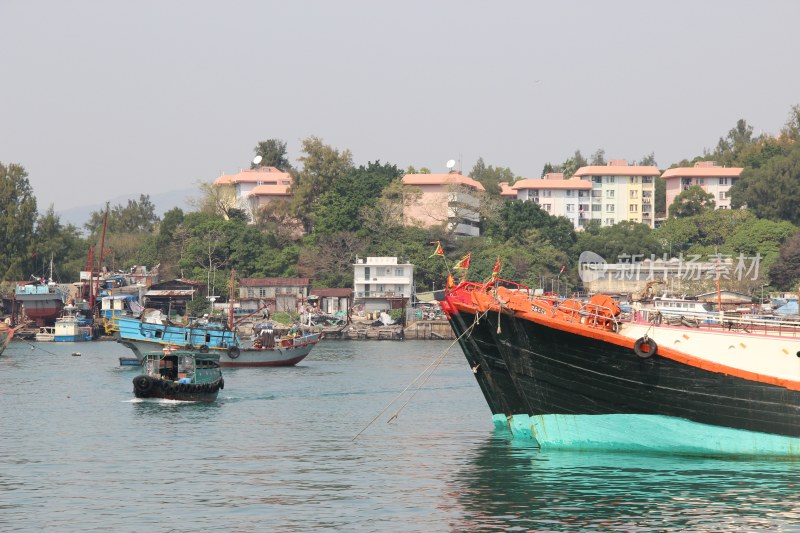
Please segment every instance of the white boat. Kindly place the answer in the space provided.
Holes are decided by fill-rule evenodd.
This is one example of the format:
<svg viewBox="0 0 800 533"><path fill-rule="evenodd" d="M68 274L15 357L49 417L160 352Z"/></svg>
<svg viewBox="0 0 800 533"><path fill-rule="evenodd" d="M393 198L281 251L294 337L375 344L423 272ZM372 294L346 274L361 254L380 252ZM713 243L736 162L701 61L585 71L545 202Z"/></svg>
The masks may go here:
<svg viewBox="0 0 800 533"><path fill-rule="evenodd" d="M35 336L35 340L38 342L50 342L54 341L55 337L55 328L50 326L40 326Z"/></svg>

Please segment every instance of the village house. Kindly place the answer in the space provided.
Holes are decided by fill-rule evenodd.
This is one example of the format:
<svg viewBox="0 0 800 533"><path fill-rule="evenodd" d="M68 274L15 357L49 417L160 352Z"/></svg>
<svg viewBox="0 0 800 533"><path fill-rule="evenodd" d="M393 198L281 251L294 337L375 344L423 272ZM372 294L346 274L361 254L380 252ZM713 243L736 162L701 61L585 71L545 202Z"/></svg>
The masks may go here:
<svg viewBox="0 0 800 533"><path fill-rule="evenodd" d="M525 179L516 182L510 189L515 191L517 200L530 201L537 203L549 215L567 217L576 229L582 228L591 218L590 213L590 194L593 187L590 182L576 178L565 180L563 173L549 173L540 179Z"/></svg>
<svg viewBox="0 0 800 533"><path fill-rule="evenodd" d="M241 313L250 313L262 310L272 313L279 312L300 313L309 299L310 283L309 278L242 278L239 283L239 308Z"/></svg>
<svg viewBox="0 0 800 533"><path fill-rule="evenodd" d="M407 263L399 263L397 257L373 257L361 258L357 257L354 266L354 282L353 295L355 305L366 311L377 311L407 308L414 292L414 265Z"/></svg>

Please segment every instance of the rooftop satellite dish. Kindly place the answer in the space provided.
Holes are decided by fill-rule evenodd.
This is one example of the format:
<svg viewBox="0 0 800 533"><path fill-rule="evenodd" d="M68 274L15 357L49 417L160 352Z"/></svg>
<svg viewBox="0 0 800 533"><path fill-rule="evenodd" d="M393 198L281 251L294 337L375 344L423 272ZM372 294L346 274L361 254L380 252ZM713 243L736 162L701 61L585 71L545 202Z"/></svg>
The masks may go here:
<svg viewBox="0 0 800 533"><path fill-rule="evenodd" d="M254 165L258 165L262 160L263 159L261 155L258 155L254 157L253 161L252 161Z"/></svg>
<svg viewBox="0 0 800 533"><path fill-rule="evenodd" d="M456 161L451 159L447 161L446 165L448 169L453 169L456 163Z"/></svg>

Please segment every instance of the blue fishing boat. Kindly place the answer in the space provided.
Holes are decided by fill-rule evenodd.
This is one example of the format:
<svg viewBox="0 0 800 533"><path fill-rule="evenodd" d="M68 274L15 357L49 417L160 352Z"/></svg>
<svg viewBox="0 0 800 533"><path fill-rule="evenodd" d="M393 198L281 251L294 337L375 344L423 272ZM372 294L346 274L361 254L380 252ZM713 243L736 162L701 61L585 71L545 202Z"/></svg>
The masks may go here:
<svg viewBox="0 0 800 533"><path fill-rule="evenodd" d="M269 322L256 324L251 335L243 338L226 324L205 319L192 319L185 324L173 322L158 311L149 309L144 311L140 317L118 316L113 319L118 342L131 349L141 362L146 352L165 347L174 347L206 353L219 354L221 366L292 366L303 360L320 340L320 334L305 332L298 329L280 332Z"/></svg>
<svg viewBox="0 0 800 533"><path fill-rule="evenodd" d="M220 368L219 355L186 351L175 351L166 349L161 351L145 353L143 360L143 373L133 379L134 394L138 398L154 398L187 401L201 401L210 402L216 400L220 389L224 389L224 381Z"/></svg>

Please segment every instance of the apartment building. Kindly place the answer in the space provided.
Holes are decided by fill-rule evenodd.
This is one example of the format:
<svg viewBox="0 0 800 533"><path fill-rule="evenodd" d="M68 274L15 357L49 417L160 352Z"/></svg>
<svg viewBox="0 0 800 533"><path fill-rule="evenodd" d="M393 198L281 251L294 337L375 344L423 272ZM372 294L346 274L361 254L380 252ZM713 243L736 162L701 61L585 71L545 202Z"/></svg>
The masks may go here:
<svg viewBox="0 0 800 533"><path fill-rule="evenodd" d="M631 221L646 224L653 229L655 221L654 203L655 191L654 179L662 173L654 166L646 166L628 165L627 160L611 160L604 166L591 166L581 167L574 176L591 184L590 199L590 215L587 220L599 220L603 226L609 226L624 221Z"/></svg>
<svg viewBox="0 0 800 533"><path fill-rule="evenodd" d="M405 185L415 187L421 191L421 197L411 205L404 206L404 224L415 225L426 227L445 225L458 235L469 236L478 236L480 219L479 211L480 203L477 193L486 190L479 182L456 171L445 174L406 174L401 181Z"/></svg>
<svg viewBox="0 0 800 533"><path fill-rule="evenodd" d="M730 209L731 205L730 194L730 188L741 176L743 168L735 167L723 167L718 165L713 161L702 161L695 163L693 167L679 167L666 170L661 176L666 181L666 205L668 210L678 195L692 185L698 185L706 192L714 195L715 209Z"/></svg>
<svg viewBox="0 0 800 533"><path fill-rule="evenodd" d="M510 188L516 192L516 198L523 201L531 201L536 203L545 211L554 216L562 216L568 218L576 229L583 227L590 218L590 195L593 187L590 182L575 178L565 180L562 173L549 173L540 179L526 179L518 181Z"/></svg>

